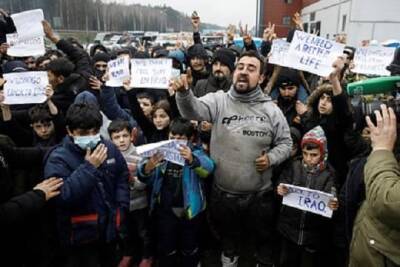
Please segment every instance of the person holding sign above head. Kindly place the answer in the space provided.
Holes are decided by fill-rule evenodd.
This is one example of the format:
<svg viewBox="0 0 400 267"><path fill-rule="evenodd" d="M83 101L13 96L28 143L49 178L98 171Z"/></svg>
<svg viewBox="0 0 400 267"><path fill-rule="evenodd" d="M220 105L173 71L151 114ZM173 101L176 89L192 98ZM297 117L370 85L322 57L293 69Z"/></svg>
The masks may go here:
<svg viewBox="0 0 400 267"><path fill-rule="evenodd" d="M329 232L329 220L319 215L306 211L283 205L279 216L278 229L282 237L280 263L282 267L314 267L325 266L324 261L327 261L318 253L325 247L324 238ZM306 133L301 142L302 155L302 159L295 160L281 173L278 183L277 192L280 196L284 196L290 193L288 189L284 184L290 184L330 193L335 190L335 176L334 171L327 161L328 156L327 141L324 132L320 126L319 126ZM337 210L338 206L338 199L332 199L327 207L321 204L317 198L307 197L299 197L299 204L318 209L322 207Z"/></svg>
<svg viewBox="0 0 400 267"><path fill-rule="evenodd" d="M55 93L53 99L56 106L60 109L63 114L65 114L68 108L73 102L77 94L88 88L88 83L89 77L93 75L93 70L89 56L85 51L78 46L75 46L70 42L64 39L60 39L54 32L49 22L45 21L42 21L43 29L46 36L50 41L56 45L58 49L65 53L68 57L53 59L47 66L47 70L50 84L53 86Z"/></svg>
<svg viewBox="0 0 400 267"><path fill-rule="evenodd" d="M184 167L171 162L164 161L164 156L160 153L156 153L151 157L143 160L138 167L138 178L152 188L151 197L151 211L155 213L156 217L159 263L159 267L174 267L178 266L191 267L197 267L199 263L199 232L201 224L202 214L206 206L204 194L202 191L202 183L201 179L207 178L214 170L215 166L214 162L205 154L201 147L194 147L192 143L194 136L194 129L190 121L181 118L177 118L171 123L169 137L170 139L187 141L187 145L180 146L180 154L185 160ZM181 265L178 265L178 258L181 257Z"/></svg>

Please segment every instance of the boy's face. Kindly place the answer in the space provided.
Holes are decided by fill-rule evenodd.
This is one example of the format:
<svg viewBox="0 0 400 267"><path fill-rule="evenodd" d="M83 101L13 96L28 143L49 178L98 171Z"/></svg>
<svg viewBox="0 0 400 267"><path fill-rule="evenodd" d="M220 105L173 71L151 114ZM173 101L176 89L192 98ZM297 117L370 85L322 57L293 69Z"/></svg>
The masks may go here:
<svg viewBox="0 0 400 267"><path fill-rule="evenodd" d="M170 132L169 135L169 139L172 140L180 140L187 141L190 139L185 135L174 134Z"/></svg>
<svg viewBox="0 0 400 267"><path fill-rule="evenodd" d="M94 136L98 134L99 133L99 129L92 128L90 129L74 129L72 132L67 126L67 131L69 136L73 137L86 136Z"/></svg>
<svg viewBox="0 0 400 267"><path fill-rule="evenodd" d="M321 153L319 149L317 148L309 150L308 150L305 148L303 148L302 152L303 156L303 160L306 165L310 167L313 167L320 163L321 159Z"/></svg>
<svg viewBox="0 0 400 267"><path fill-rule="evenodd" d="M44 140L48 140L53 134L55 130L54 129L54 123L51 121L47 122L35 122L31 124L32 127L34 131L37 135L40 138Z"/></svg>
<svg viewBox="0 0 400 267"><path fill-rule="evenodd" d="M150 100L151 99L145 98L138 98L138 101L143 112L146 117L150 117L153 106L153 105Z"/></svg>
<svg viewBox="0 0 400 267"><path fill-rule="evenodd" d="M333 109L331 97L327 94L323 94L319 99L318 110L321 115L328 115L332 113Z"/></svg>
<svg viewBox="0 0 400 267"><path fill-rule="evenodd" d="M129 147L131 143L131 136L128 130L126 129L123 130L118 132L111 133L111 139L113 143L117 146L120 151L125 151L130 148Z"/></svg>
<svg viewBox="0 0 400 267"><path fill-rule="evenodd" d="M157 130L162 130L169 126L170 120L170 118L168 114L162 109L158 109L154 112L153 117L153 122Z"/></svg>

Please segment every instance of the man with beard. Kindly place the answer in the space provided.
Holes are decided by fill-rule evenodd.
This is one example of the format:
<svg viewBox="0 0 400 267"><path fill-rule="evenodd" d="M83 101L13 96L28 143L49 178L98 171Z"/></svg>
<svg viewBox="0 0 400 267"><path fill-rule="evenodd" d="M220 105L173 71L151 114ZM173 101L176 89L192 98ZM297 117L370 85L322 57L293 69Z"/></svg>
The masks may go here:
<svg viewBox="0 0 400 267"><path fill-rule="evenodd" d="M304 114L307 110L306 106L300 100L298 96L300 85L300 78L296 70L286 69L285 67L282 71L277 81L276 86L278 89L277 104L284 114L289 125L301 129L300 120L300 115Z"/></svg>
<svg viewBox="0 0 400 267"><path fill-rule="evenodd" d="M232 82L232 73L234 69L235 61L235 54L229 49L225 48L221 48L215 52L212 63L212 72L208 79L199 80L193 90L194 95L197 97L201 97L209 93L219 91L217 90L222 90L225 92L227 92L231 86Z"/></svg>
<svg viewBox="0 0 400 267"><path fill-rule="evenodd" d="M292 144L289 127L284 116L281 111L272 101L270 97L264 94L259 85L263 80L263 63L256 51L249 51L242 54L239 59L233 75L233 85L228 92L218 91L197 99L189 88L186 75L175 81L174 86L177 92L176 98L178 107L184 118L195 120L213 122L210 149L211 157L215 160L217 167L211 195L210 208L212 218L222 239L223 252L221 256L222 266L227 267L238 267L239 247L241 243L240 237L242 233L251 234L256 248L256 258L258 266L272 266L272 234L274 230L274 193L271 180L272 174L272 167L276 166L289 157Z"/></svg>

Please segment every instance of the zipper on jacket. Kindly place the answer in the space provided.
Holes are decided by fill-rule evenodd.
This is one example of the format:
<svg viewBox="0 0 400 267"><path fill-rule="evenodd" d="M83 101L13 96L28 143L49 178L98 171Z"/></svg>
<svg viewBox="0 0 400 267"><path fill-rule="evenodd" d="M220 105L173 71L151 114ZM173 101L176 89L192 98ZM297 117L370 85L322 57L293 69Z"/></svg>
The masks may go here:
<svg viewBox="0 0 400 267"><path fill-rule="evenodd" d="M298 245L302 245L304 237L304 227L305 223L306 211L302 211L300 223L300 230L298 242ZM304 187L310 188L311 182L311 178L309 174L307 174L306 177L306 186Z"/></svg>

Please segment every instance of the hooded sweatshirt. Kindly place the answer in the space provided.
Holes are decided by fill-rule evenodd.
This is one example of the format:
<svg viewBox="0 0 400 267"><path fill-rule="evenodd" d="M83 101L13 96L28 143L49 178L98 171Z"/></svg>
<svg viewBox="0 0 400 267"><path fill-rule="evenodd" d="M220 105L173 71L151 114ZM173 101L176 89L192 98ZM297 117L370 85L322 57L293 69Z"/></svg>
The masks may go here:
<svg viewBox="0 0 400 267"><path fill-rule="evenodd" d="M283 113L259 87L245 94L238 94L232 86L228 92L219 91L215 93L210 93L200 98L195 98L192 91L179 92L176 96L178 107L183 117L194 120L207 121L213 123L210 147L211 156L216 163L215 183L218 188L227 192L239 194L247 194L272 188L271 178L273 169L269 168L261 173L256 171L255 161L265 150L271 166L276 166L289 157L292 144L289 127Z"/></svg>

